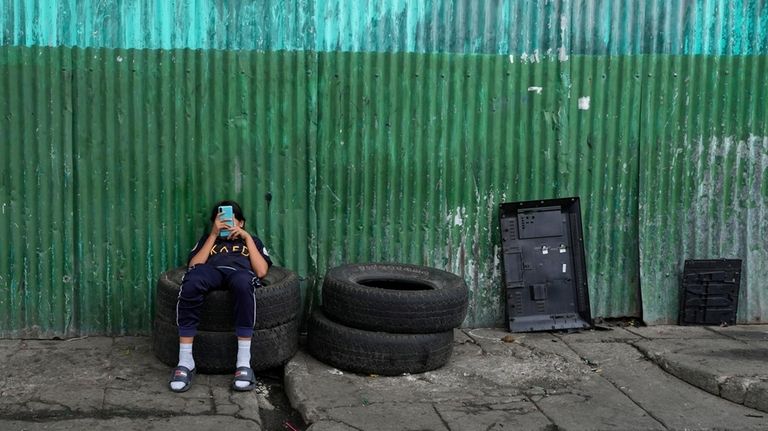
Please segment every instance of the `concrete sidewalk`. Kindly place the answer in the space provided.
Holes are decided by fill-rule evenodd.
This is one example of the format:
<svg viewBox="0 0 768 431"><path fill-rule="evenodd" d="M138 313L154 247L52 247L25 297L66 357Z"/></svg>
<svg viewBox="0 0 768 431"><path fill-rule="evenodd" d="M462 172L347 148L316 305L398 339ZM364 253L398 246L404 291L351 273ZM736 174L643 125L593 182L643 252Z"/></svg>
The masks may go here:
<svg viewBox="0 0 768 431"><path fill-rule="evenodd" d="M287 410L283 390L313 430L490 430L517 429L570 430L685 429L768 430L765 384L768 380L768 326L743 326L727 328L676 327L618 328L569 334L511 334L499 329L456 330L454 354L446 368L422 374L396 377L360 376L326 366L301 351L286 367L284 383L275 374L262 376L262 384L255 393L233 393L229 388L231 376L196 376L191 391L176 395L167 390L168 368L153 357L149 337L90 337L64 341L0 340L0 430L159 429L207 430L212 429L283 430L286 417L295 429L305 428L296 412Z"/></svg>
<svg viewBox="0 0 768 431"><path fill-rule="evenodd" d="M499 329L456 330L454 356L447 366L434 372L398 377L361 376L336 370L303 353L296 356L286 368L286 389L293 404L302 414L312 430L492 430L515 429L570 430L662 430L669 429L768 430L765 384L768 380L767 325L729 328L675 327L634 328L590 331L570 334L511 334ZM732 402L715 395L725 392L707 382L719 382L732 390ZM656 362L680 377L665 372Z"/></svg>
<svg viewBox="0 0 768 431"><path fill-rule="evenodd" d="M276 415L274 397L284 397L280 379L275 386L270 378L262 378L262 382L254 392L236 393L230 389L231 375L196 375L191 390L181 394L173 394L166 388L171 369L158 361L151 352L151 339L147 337L88 337L62 341L26 340L0 340L0 430L77 430L88 429L141 430L164 429L205 430L217 429L236 430L261 430L275 427L269 419Z"/></svg>

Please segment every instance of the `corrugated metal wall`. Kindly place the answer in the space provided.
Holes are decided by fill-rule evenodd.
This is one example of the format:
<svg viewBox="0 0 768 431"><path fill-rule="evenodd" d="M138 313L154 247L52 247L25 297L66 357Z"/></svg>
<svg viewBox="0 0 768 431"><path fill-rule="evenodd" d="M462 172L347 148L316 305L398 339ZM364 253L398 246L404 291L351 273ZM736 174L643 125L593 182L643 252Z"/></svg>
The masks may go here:
<svg viewBox="0 0 768 431"><path fill-rule="evenodd" d="M652 323L673 323L677 316L679 279L685 258L742 258L742 281L739 299L738 320L744 322L760 322L768 319L768 240L768 79L768 56L724 57L650 57L645 64L648 81L642 113L643 132L641 161L640 232L642 289L645 321Z"/></svg>
<svg viewBox="0 0 768 431"><path fill-rule="evenodd" d="M182 263L214 200L225 195L242 201L254 226L281 263L300 272L310 308L318 297L317 283L329 267L344 262L391 260L438 266L463 275L472 288L468 326L499 324L503 317L496 205L504 201L575 195L582 196L592 309L595 316L641 315L652 323L675 320L676 285L683 259L726 253L747 259L740 320L764 321L768 299L763 293L768 245L762 240L766 203L765 52L768 47L768 6L764 0L679 2L551 1L422 1L348 2L340 0L222 3L210 0L49 2L45 6L30 0L0 6L0 119L9 156L2 160L2 221L0 257L0 334L17 335L147 332L156 277L163 269Z"/></svg>
<svg viewBox="0 0 768 431"><path fill-rule="evenodd" d="M575 193L578 171L570 142L562 137L567 94L558 90L566 64L556 61L511 64L507 57L487 55L460 57L442 54L371 53L367 54L336 53L319 55L319 105L317 198L320 271L344 262L388 260L433 265L462 275L472 288L469 322L495 323L503 315L499 279L498 204L503 201L542 198ZM528 90L535 85L545 90Z"/></svg>
<svg viewBox="0 0 768 431"><path fill-rule="evenodd" d="M260 234L277 259L306 275L309 271L307 259L308 214L307 152L298 150L306 147L309 115L308 82L300 71L313 67L312 54L301 52L285 54L244 51L184 51L76 49L73 54L75 107L74 120L75 205L81 222L75 226L79 285L90 290L79 296L79 330L119 332L127 328L149 328L147 305L152 303L153 281L165 268L184 263L188 250L203 231L203 224L214 201L228 195L241 202L247 210L249 231ZM272 195L269 205L264 196Z"/></svg>
<svg viewBox="0 0 768 431"><path fill-rule="evenodd" d="M284 70L313 72L315 55L309 52L273 53L238 51L66 49L2 47L0 116L5 134L3 168L2 203L4 224L0 259L2 320L0 330L11 335L34 336L70 335L78 333L144 333L150 326L154 281L163 270L185 263L188 250L203 231L211 204L224 196L239 200L247 210L247 228L262 237L276 260L303 274L312 274L308 190L308 126L313 110L313 80Z"/></svg>
<svg viewBox="0 0 768 431"><path fill-rule="evenodd" d="M0 333L13 334L22 329L32 334L51 329L60 334L70 327L76 297L74 227L78 222L75 218L73 164L71 71L66 66L70 60L59 50L38 57L39 50L12 48L1 48L0 53L0 138L2 145L0 160L0 278Z"/></svg>

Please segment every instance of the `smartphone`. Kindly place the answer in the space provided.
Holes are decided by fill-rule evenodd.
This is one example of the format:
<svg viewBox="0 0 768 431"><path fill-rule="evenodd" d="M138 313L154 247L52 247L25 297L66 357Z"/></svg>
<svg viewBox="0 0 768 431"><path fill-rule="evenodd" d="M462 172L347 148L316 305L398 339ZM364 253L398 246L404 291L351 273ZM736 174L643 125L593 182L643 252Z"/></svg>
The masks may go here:
<svg viewBox="0 0 768 431"><path fill-rule="evenodd" d="M228 220L227 224L231 227L235 226L234 225L234 221L233 206L219 206L218 209L221 219ZM220 237L226 237L230 234L229 230L221 230L219 234Z"/></svg>

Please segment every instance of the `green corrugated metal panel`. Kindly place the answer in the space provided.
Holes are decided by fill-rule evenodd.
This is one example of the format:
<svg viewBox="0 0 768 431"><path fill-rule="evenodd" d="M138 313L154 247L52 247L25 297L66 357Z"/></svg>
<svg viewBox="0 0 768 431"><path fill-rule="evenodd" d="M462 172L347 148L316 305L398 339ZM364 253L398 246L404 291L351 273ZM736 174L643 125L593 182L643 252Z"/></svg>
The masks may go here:
<svg viewBox="0 0 768 431"><path fill-rule="evenodd" d="M638 114L640 107L642 62L638 56L572 56L569 61L571 76L568 122L569 157L573 162L568 178L574 195L582 197L582 211L587 257L591 307L593 315L609 317L640 315L638 250L637 243L638 230L637 216L640 123Z"/></svg>
<svg viewBox="0 0 768 431"><path fill-rule="evenodd" d="M305 275L311 270L307 255L307 131L309 110L306 71L314 67L311 53L266 53L223 51L150 51L78 50L74 53L76 106L81 108L75 115L76 206L82 223L76 229L81 288L90 289L80 293L80 329L88 333L105 329L113 333L148 328L154 281L161 271L184 262L189 248L203 231L203 224L214 201L229 196L243 203L249 232L258 233L272 251L274 260ZM273 196L270 204L264 199L267 192Z"/></svg>
<svg viewBox="0 0 768 431"><path fill-rule="evenodd" d="M629 273L600 270L632 258L631 252L601 253L600 242L616 240L602 208L609 201L611 220L622 220L622 187L614 189L581 173L582 168L601 173L613 153L588 134L567 139L568 115L581 115L565 84L570 63L555 61L513 63L506 57L397 54L330 54L320 57L317 114L312 106L314 57L306 54L270 54L221 52L106 50L64 50L73 93L74 218L77 301L66 311L77 315L73 328L86 333L140 331L148 327L154 279L164 268L181 263L200 229L208 206L217 196L233 195L256 213L255 222L281 262L314 279L331 266L345 261L394 260L434 265L463 275L473 288L469 326L497 323L502 316L498 258L497 205L504 201L581 194L585 200L587 241L596 315L634 314L633 301L621 299L634 287ZM275 196L268 214L262 197L268 190ZM317 121L318 145L314 147L310 121ZM281 74L286 69L303 71L302 76ZM621 281L626 291L606 288ZM591 145L602 157L585 153ZM596 187L601 198L586 196Z"/></svg>
<svg viewBox="0 0 768 431"><path fill-rule="evenodd" d="M248 1L186 0L15 0L0 4L0 45L97 47L102 48L294 50L373 52L434 52L512 54L555 54L571 41L573 47L564 54L632 54L647 53L724 55L765 53L768 48L768 3L764 0L486 0L367 0L270 0Z"/></svg>
<svg viewBox="0 0 768 431"><path fill-rule="evenodd" d="M498 206L501 202L579 195L583 196L593 310L599 316L635 315L639 312L637 252L637 160L639 122L624 108L640 98L639 82L622 60L578 58L571 63L553 60L512 62L507 57L398 54L320 54L317 201L319 220L319 270L346 262L395 261L431 265L460 274L470 284L471 300L467 326L500 324L503 317L499 255ZM573 67L574 90L593 97L590 111L577 111L578 101L566 84ZM569 131L568 122L577 126Z"/></svg>
<svg viewBox="0 0 768 431"><path fill-rule="evenodd" d="M73 191L71 74L64 66L70 60L59 50L5 48L0 50L0 135L3 155L0 162L0 245L0 332L8 335L35 337L72 332L75 269L73 228L75 224L72 196Z"/></svg>
<svg viewBox="0 0 768 431"><path fill-rule="evenodd" d="M768 170L768 80L768 58L764 56L736 57L652 57L645 59L648 79L643 96L643 128L641 162L640 227L641 267L644 316L649 323L674 323L677 317L679 282L685 259L720 258L741 258L743 262L738 321L752 323L765 321L768 314L768 298L765 281L768 277Z"/></svg>
<svg viewBox="0 0 768 431"><path fill-rule="evenodd" d="M305 275L315 272L309 251L307 152L312 80L305 77L316 68L313 53L285 53L55 49L3 48L1 58L7 59L0 72L3 93L2 118L9 131L4 171L13 173L3 183L4 226L2 256L2 316L0 332L29 334L56 335L78 333L144 333L149 327L155 279L162 271L185 262L188 251L203 231L210 207L218 199L229 197L239 200L246 211L248 231L259 233L271 251L274 260ZM265 202L266 193L272 194L271 205Z"/></svg>

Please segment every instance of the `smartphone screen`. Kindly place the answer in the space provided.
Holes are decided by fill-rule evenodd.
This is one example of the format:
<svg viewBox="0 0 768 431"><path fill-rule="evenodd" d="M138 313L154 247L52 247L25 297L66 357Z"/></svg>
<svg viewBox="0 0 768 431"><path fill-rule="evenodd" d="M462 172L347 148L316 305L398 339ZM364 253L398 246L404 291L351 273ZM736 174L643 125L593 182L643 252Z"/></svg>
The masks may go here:
<svg viewBox="0 0 768 431"><path fill-rule="evenodd" d="M219 212L222 219L227 220L226 224L227 223L230 227L234 225L234 217L233 210L232 206L219 206ZM229 230L221 230L219 234L220 237L227 237L229 234Z"/></svg>

